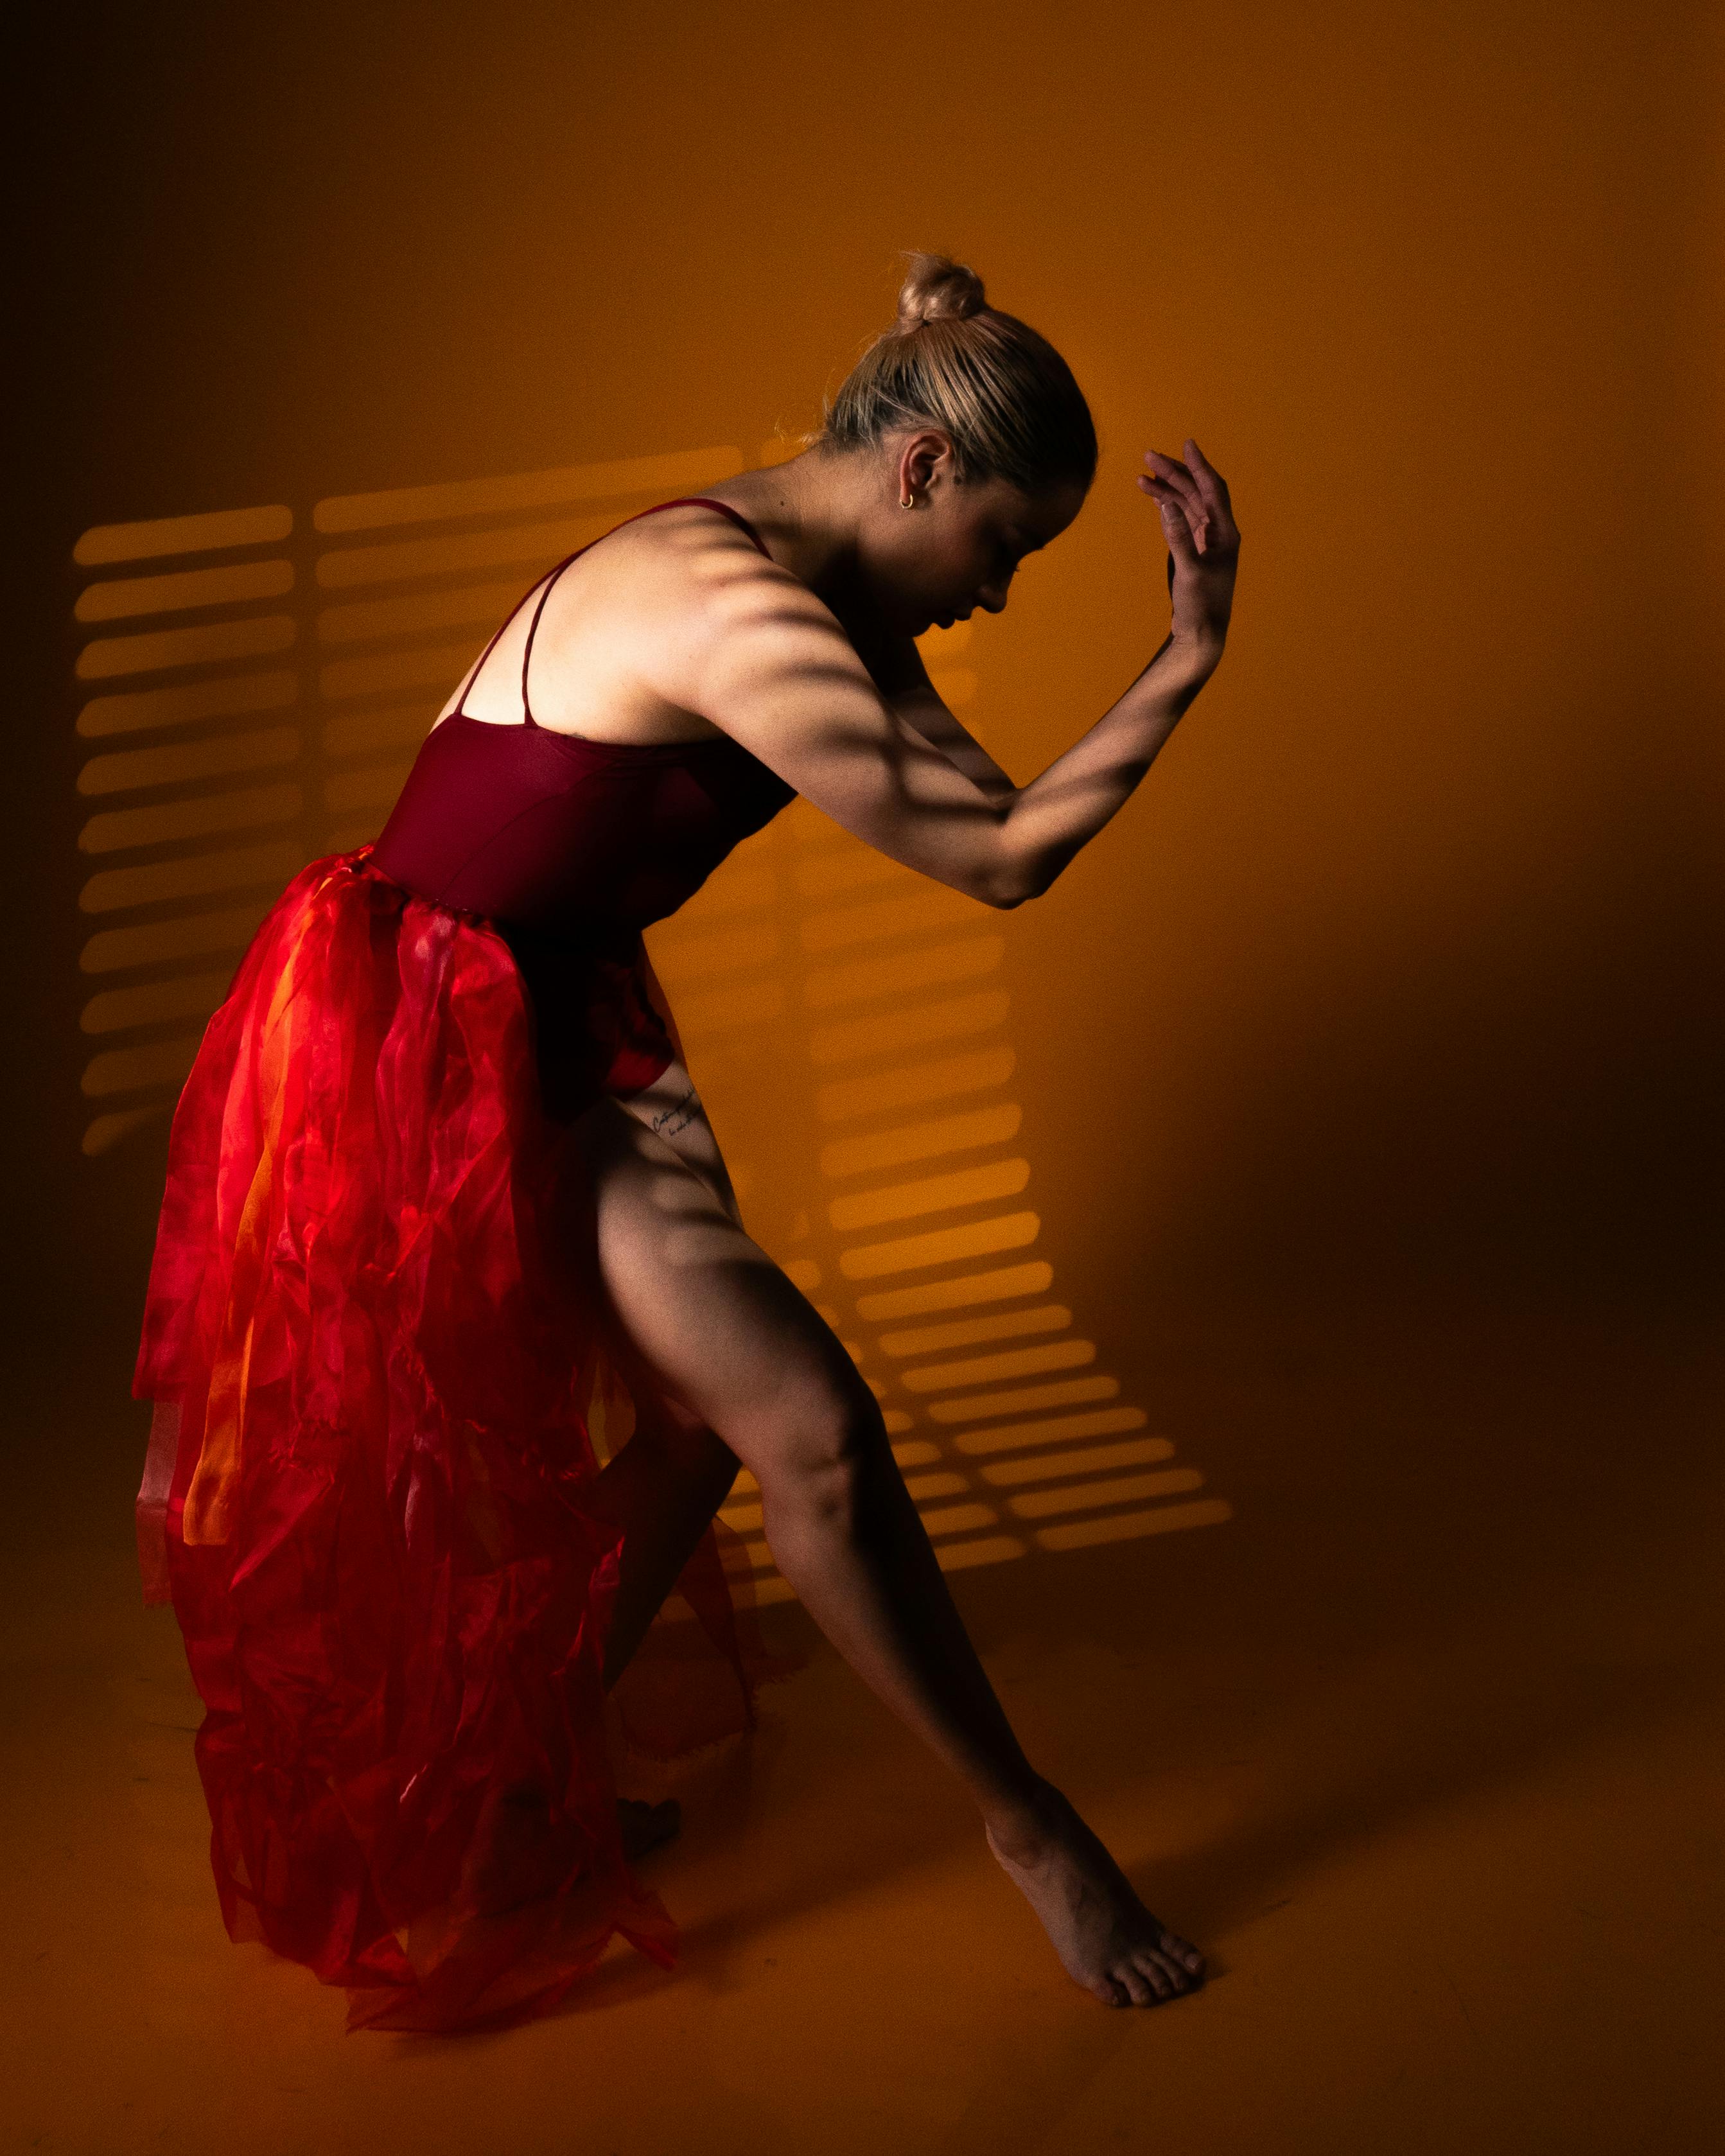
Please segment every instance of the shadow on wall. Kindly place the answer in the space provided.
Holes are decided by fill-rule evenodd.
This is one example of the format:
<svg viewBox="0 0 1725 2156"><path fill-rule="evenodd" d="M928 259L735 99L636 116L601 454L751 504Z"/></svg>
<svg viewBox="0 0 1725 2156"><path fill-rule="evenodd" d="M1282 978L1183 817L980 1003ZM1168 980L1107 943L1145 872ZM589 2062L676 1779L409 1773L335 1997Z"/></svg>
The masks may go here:
<svg viewBox="0 0 1725 2156"><path fill-rule="evenodd" d="M1001 916L876 854L801 801L741 848L650 943L757 1234L841 1335L876 1394L941 1563L949 1571L1225 1522L1231 1509L1158 1433L1056 1300L1023 1130ZM309 860L363 844L380 829L431 720L488 632L547 567L654 500L721 480L744 467L740 452L723 449L320 501L306 517L284 506L93 528L78 542L81 765L84 941L85 1153L100 1164L163 1122L242 948L285 880ZM790 1599L762 1534L758 1493L743 1475L726 1510L757 1600ZM967 624L924 640L937 686L955 707L975 695Z"/></svg>

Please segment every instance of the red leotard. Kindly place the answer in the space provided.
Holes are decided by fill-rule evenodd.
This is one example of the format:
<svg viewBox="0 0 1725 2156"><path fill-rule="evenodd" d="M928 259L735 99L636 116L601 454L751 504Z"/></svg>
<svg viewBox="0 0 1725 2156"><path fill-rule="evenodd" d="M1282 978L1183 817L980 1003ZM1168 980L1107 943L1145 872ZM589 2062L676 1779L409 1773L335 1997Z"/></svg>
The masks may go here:
<svg viewBox="0 0 1725 2156"><path fill-rule="evenodd" d="M675 1053L643 983L640 930L680 906L733 848L794 798L794 789L726 735L656 744L597 741L540 726L531 712L528 672L540 618L556 580L584 548L557 566L542 584L522 654L521 726L472 720L461 703L429 733L370 860L395 882L424 898L493 920L510 943L537 1009L540 1071L548 1108L566 1118L604 1091L634 1091L652 1081ZM658 510L696 501L721 511L767 553L754 526L727 504L694 496L655 506ZM495 634L467 684L470 691L514 613Z"/></svg>
<svg viewBox="0 0 1725 2156"><path fill-rule="evenodd" d="M538 727L526 695L519 726L454 716L431 730L380 839L302 870L266 916L206 1032L176 1111L134 1390L157 1409L136 1514L146 1600L172 1599L206 1712L195 1748L212 1818L211 1857L226 1926L349 1989L348 2025L448 2030L552 2010L618 1933L669 1966L675 1928L621 1854L607 1712L638 1745L669 1752L748 1726L762 1659L710 1533L677 1584L716 1654L647 1645L606 1706L601 1653L623 1554L622 1529L590 1494L601 1456L658 1406L624 1385L603 1295L563 1243L570 1161L562 1126L604 1093L649 1084L674 1053L646 972L640 929L671 911L793 791L729 737L655 745L598 742Z"/></svg>

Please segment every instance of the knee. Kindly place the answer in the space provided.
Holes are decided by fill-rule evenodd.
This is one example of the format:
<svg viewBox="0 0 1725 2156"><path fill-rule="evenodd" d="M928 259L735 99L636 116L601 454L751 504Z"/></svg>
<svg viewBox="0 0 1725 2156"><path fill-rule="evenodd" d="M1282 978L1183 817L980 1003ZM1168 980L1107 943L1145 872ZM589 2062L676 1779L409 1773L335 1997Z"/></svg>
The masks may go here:
<svg viewBox="0 0 1725 2156"><path fill-rule="evenodd" d="M756 1470L768 1525L798 1517L850 1533L855 1532L881 1471L896 1472L879 1404L860 1378L824 1376L784 1388L757 1435L762 1456Z"/></svg>

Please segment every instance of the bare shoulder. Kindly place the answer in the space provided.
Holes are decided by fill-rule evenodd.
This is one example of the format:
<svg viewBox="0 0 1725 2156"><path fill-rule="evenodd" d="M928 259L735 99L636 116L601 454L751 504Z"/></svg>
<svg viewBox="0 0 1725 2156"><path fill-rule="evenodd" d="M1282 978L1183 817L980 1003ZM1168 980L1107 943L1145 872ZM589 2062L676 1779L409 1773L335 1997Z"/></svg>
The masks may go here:
<svg viewBox="0 0 1725 2156"><path fill-rule="evenodd" d="M718 648L795 618L837 629L829 613L799 582L763 555L742 530L708 506L678 504L614 526L569 563L547 594L532 654L533 707L542 724L593 737L630 741L685 739L717 730L703 708L702 683Z"/></svg>
<svg viewBox="0 0 1725 2156"><path fill-rule="evenodd" d="M617 528L571 566L547 609L545 629L560 642L600 643L629 652L644 675L662 693L688 705L698 677L721 647L739 638L747 642L773 624L842 635L832 614L801 582L762 552L744 531L707 506L679 504Z"/></svg>

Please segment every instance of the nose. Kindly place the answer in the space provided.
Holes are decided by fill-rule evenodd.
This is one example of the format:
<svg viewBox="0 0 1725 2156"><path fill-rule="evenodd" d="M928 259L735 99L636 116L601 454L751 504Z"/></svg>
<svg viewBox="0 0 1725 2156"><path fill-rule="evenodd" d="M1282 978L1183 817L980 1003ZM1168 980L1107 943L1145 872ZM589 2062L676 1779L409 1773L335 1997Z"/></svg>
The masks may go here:
<svg viewBox="0 0 1725 2156"><path fill-rule="evenodd" d="M977 603L985 610L994 615L1003 611L1007 603L1007 592L1004 586L991 586L979 593Z"/></svg>

